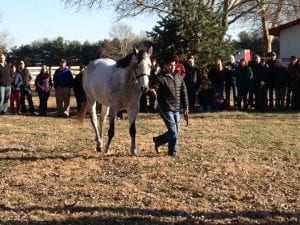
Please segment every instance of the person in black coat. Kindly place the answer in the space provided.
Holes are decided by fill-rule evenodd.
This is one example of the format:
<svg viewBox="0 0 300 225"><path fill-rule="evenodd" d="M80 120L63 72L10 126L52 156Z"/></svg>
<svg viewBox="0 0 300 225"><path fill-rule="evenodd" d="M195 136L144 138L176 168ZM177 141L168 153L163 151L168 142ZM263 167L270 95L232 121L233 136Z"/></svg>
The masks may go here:
<svg viewBox="0 0 300 225"><path fill-rule="evenodd" d="M225 100L226 108L229 109L230 107L230 97L231 91L232 91L234 106L234 108L237 108L238 104L237 101L238 99L237 94L236 79L235 72L238 66L238 64L236 61L234 56L232 55L231 55L228 62L226 62L224 70L224 76L225 94Z"/></svg>
<svg viewBox="0 0 300 225"><path fill-rule="evenodd" d="M153 96L157 96L158 108L160 114L168 130L165 133L153 138L153 142L155 143L155 149L159 154L158 147L167 143L168 143L168 154L171 156L176 156L178 145L178 137L180 121L180 115L181 105L183 108L185 117L187 117L188 112L189 108L188 98L186 86L182 76L178 73L175 72L176 68L176 61L174 56L168 56L163 63L163 70L155 77L153 82L149 91Z"/></svg>
<svg viewBox="0 0 300 225"><path fill-rule="evenodd" d="M258 55L254 55L254 61L251 65L252 71L253 71L252 88L255 98L255 109L259 111L263 111L267 109L267 83L269 80L269 68L265 61Z"/></svg>
<svg viewBox="0 0 300 225"><path fill-rule="evenodd" d="M190 55L188 58L188 63L186 67L186 75L184 78L187 90L189 102L190 111L195 111L196 109L196 104L197 96L201 83L201 76L199 67L195 64L195 60L193 55Z"/></svg>
<svg viewBox="0 0 300 225"><path fill-rule="evenodd" d="M73 89L76 100L77 107L76 105L77 111L79 111L80 110L83 103L85 99L85 93L83 88L82 81L83 73L85 69L85 67L84 65L80 65L80 70L78 74L75 77L73 81Z"/></svg>
<svg viewBox="0 0 300 225"><path fill-rule="evenodd" d="M274 78L275 96L276 96L275 103L275 108L277 111L281 111L284 109L285 105L284 105L286 93L286 91L288 83L288 71L286 67L284 65L282 59L276 59L276 61L274 67Z"/></svg>

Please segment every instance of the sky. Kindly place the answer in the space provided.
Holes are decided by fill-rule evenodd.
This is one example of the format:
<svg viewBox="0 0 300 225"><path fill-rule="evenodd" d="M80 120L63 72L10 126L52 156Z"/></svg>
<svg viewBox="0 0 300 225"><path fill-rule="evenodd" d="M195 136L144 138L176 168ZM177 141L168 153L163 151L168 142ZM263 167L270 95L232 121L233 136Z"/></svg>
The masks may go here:
<svg viewBox="0 0 300 225"><path fill-rule="evenodd" d="M112 26L117 22L115 13L111 9L100 10L89 12L86 10L82 10L78 11L76 7L72 8L66 8L60 0L0 0L0 32L4 32L8 33L9 38L12 42L12 46L19 46L31 43L36 40L41 40L45 38L52 40L60 36L69 41L76 40L81 42L88 41L92 43L100 40L109 39L109 32ZM151 31L156 24L157 17L147 16L142 16L132 19L121 20L120 22L124 23L130 26L135 34L139 34L145 31Z"/></svg>
<svg viewBox="0 0 300 225"><path fill-rule="evenodd" d="M77 7L71 8L66 8L60 0L0 0L0 32L8 33L8 37L11 42L11 46L18 46L30 44L34 41L46 38L53 40L60 36L69 41L77 40L81 42L88 41L92 43L99 41L99 40L110 39L109 34L110 29L116 22L116 16L112 9L96 10L89 12L85 9L78 11ZM146 31L151 31L156 24L158 17L148 15L144 15L131 19L121 20L120 22L124 23L130 26L135 34L139 34Z"/></svg>

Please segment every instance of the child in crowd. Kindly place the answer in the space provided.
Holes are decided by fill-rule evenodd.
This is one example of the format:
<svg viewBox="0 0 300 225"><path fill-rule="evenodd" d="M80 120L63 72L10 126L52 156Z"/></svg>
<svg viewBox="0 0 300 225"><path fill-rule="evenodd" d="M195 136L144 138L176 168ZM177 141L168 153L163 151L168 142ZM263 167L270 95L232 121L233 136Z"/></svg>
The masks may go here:
<svg viewBox="0 0 300 225"><path fill-rule="evenodd" d="M21 96L20 87L23 83L22 80L22 76L18 71L17 73L17 69L15 65L12 65L11 68L11 88L10 105L11 113L13 114L18 113L16 114L20 115L20 98ZM16 103L16 112L15 109L15 104L13 103Z"/></svg>

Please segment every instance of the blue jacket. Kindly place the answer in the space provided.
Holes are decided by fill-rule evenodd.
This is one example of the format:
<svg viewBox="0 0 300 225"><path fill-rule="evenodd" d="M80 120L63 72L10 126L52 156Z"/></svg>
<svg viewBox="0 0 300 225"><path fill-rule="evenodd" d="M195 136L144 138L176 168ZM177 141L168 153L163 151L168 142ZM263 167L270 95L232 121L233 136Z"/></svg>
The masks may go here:
<svg viewBox="0 0 300 225"><path fill-rule="evenodd" d="M73 77L71 71L67 68L65 68L63 69L60 68L56 70L53 77L54 88L61 87L67 87L72 88L73 82Z"/></svg>

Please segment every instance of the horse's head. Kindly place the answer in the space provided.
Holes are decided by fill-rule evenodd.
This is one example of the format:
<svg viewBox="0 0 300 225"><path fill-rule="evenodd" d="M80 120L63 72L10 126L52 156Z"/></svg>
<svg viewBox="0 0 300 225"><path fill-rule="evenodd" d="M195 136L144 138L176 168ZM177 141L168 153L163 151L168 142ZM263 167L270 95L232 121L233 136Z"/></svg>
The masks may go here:
<svg viewBox="0 0 300 225"><path fill-rule="evenodd" d="M152 54L152 47L150 47L147 51L143 50L139 51L138 50L134 48L134 54L133 54L136 58L135 75L135 79L141 84L142 90L145 94L149 89L149 80L151 69L151 60L150 58Z"/></svg>

